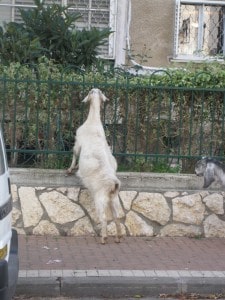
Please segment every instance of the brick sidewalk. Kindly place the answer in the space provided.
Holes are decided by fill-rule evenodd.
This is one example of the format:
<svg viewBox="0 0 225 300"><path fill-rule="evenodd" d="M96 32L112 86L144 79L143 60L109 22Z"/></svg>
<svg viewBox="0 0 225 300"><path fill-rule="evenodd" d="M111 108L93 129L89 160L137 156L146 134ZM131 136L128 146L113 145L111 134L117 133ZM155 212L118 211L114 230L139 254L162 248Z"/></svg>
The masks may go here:
<svg viewBox="0 0 225 300"><path fill-rule="evenodd" d="M62 237L40 236L29 236L19 235L19 248L20 270L96 270L171 270L224 271L225 275L225 238L208 238L200 239L180 237L175 238L165 237L161 238L137 237L127 237L123 238L120 244L113 243L113 238L109 238L109 243L101 246L99 238L93 237Z"/></svg>
<svg viewBox="0 0 225 300"><path fill-rule="evenodd" d="M29 236L19 235L19 250L20 268L16 294L40 297L53 297L66 296L75 299L85 297L101 299L113 299L133 297L135 295L158 299L160 294L177 295L184 293L196 293L204 295L218 294L225 295L225 238L215 238L199 239L179 237L171 238L125 237L120 244L115 244L113 238L109 238L109 243L105 245L100 245L100 239L95 237L62 237L40 236Z"/></svg>

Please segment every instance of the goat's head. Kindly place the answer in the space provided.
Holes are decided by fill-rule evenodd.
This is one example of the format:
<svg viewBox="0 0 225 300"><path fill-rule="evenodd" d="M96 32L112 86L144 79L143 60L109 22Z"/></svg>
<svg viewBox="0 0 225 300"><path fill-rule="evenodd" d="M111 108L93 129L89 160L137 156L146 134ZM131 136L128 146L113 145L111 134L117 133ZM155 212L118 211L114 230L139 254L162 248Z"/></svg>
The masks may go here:
<svg viewBox="0 0 225 300"><path fill-rule="evenodd" d="M104 95L100 89L94 88L93 88L84 99L85 100L81 101L85 103L91 101L94 99L99 99L101 102L101 104L106 101L108 101L108 98Z"/></svg>
<svg viewBox="0 0 225 300"><path fill-rule="evenodd" d="M197 176L204 176L204 183L203 188L206 188L210 186L212 182L214 182L216 178L215 177L215 169L219 167L218 166L219 162L213 159L205 157L206 158L203 158L197 162L195 168L195 172Z"/></svg>
<svg viewBox="0 0 225 300"><path fill-rule="evenodd" d="M197 161L196 165L195 166L195 174L198 176L203 176L205 171L207 167L207 162L208 158L207 157L203 157L201 160Z"/></svg>

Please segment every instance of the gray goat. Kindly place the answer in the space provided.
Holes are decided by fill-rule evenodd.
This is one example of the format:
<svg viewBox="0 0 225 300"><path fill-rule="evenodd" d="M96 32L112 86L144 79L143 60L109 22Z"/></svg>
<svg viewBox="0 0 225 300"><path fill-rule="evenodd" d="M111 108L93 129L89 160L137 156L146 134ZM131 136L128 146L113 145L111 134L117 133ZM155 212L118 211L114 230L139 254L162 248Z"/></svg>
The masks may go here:
<svg viewBox="0 0 225 300"><path fill-rule="evenodd" d="M212 158L205 157L196 162L195 168L195 172L197 176L204 176L204 183L203 188L206 188L210 186L214 181L218 182L221 186L225 187L225 164L217 160Z"/></svg>

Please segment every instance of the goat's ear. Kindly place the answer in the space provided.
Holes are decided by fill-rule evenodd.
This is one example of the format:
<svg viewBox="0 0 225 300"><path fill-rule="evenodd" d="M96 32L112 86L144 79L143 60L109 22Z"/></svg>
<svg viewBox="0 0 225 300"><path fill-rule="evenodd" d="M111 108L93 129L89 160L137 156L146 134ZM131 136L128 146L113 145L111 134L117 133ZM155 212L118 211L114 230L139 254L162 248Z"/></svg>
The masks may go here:
<svg viewBox="0 0 225 300"><path fill-rule="evenodd" d="M90 99L89 100L89 95L88 95L81 101L85 103L89 101Z"/></svg>
<svg viewBox="0 0 225 300"><path fill-rule="evenodd" d="M109 101L109 99L101 92L102 101L104 102Z"/></svg>

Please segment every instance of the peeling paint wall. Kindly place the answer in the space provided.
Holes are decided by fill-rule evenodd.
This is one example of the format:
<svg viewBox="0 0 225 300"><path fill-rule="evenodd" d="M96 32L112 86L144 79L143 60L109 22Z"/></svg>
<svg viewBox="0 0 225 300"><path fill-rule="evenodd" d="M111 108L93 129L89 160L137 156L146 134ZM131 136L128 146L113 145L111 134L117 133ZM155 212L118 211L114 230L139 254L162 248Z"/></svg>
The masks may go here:
<svg viewBox="0 0 225 300"><path fill-rule="evenodd" d="M169 58L171 58L173 54L174 31L175 1L173 0L131 0L131 5L130 40L130 48L136 62L141 63L141 59L147 60L141 64L151 67L165 67L170 65ZM135 56L140 54L142 58Z"/></svg>

